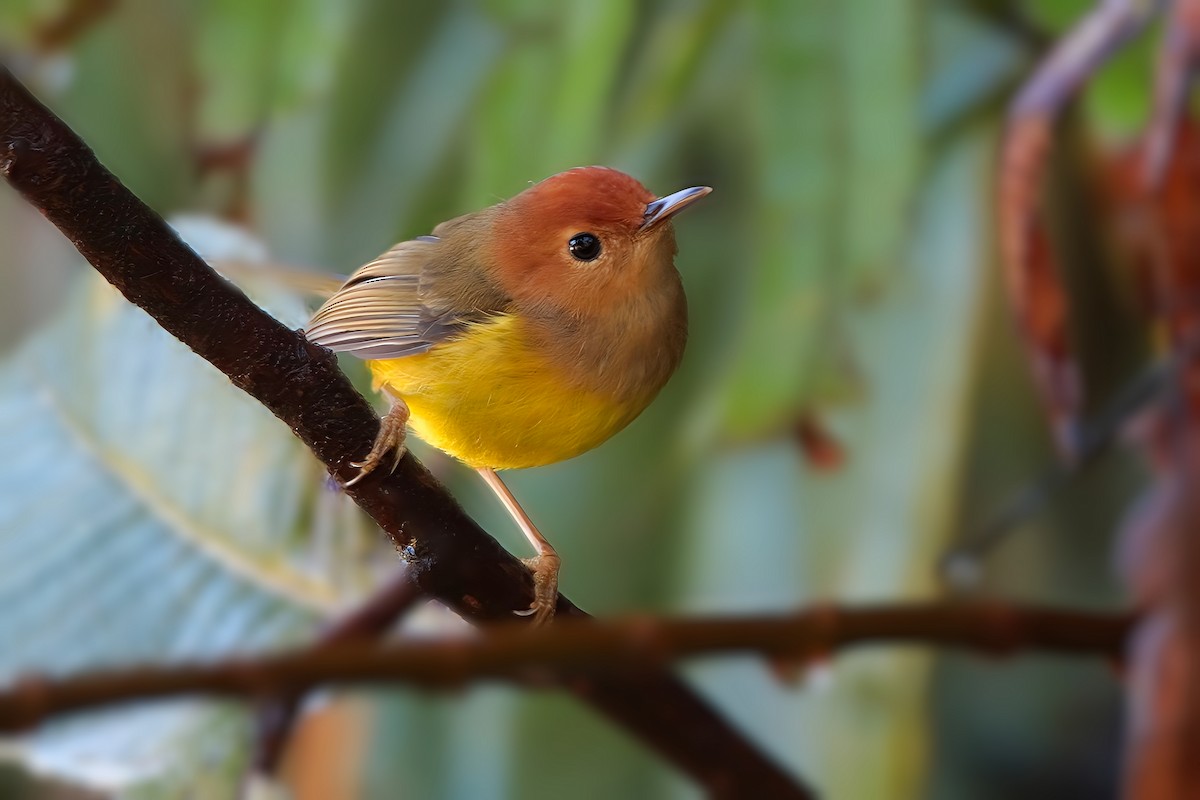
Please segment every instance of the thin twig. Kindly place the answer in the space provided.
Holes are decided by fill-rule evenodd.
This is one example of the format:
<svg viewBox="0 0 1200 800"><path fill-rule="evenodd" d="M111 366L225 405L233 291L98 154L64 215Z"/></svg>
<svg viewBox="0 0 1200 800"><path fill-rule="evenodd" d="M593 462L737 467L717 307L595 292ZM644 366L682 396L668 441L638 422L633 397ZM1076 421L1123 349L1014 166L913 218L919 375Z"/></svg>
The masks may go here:
<svg viewBox="0 0 1200 800"><path fill-rule="evenodd" d="M659 620L648 618L602 621L576 619L541 630L502 626L459 641L434 640L384 646L351 641L334 647L203 664L177 664L104 671L67 678L31 677L0 695L0 732L17 732L37 725L54 716L117 703L187 694L204 694L244 698L301 692L329 683L402 683L432 689L457 688L476 680L495 679L542 682L555 675L581 681L658 668L673 659L725 653L754 654L789 665L825 660L843 648L866 643L905 643L959 647L1001 656L1031 649L1120 660L1132 620L1129 614L1075 612L1033 607L928 604L841 608L814 608L787 615Z"/></svg>
<svg viewBox="0 0 1200 800"><path fill-rule="evenodd" d="M342 484L357 473L351 462L368 451L378 429L377 415L338 369L333 355L266 315L234 287L215 273L153 212L106 170L79 138L0 65L0 174L69 238L89 262L126 297L282 420ZM530 607L533 583L525 566L485 533L417 460L407 454L393 474L380 471L346 491L391 537L422 590L465 617L478 622L511 620L515 611ZM573 692L624 726L703 785L712 795L805 798L811 794L739 733L679 680L663 672L632 679L606 679L568 684ZM560 618L583 613L560 595L557 612Z"/></svg>
<svg viewBox="0 0 1200 800"><path fill-rule="evenodd" d="M1040 475L1028 481L1004 501L1000 507L943 556L941 565L943 574L952 579L958 574L974 574L979 561L1017 527L1038 513L1072 481L1077 479L1101 460L1135 416L1144 412L1162 398L1163 391L1182 376L1186 362L1177 357L1169 357L1139 373L1113 396L1092 422L1081 425L1075 462L1069 464L1055 463Z"/></svg>
<svg viewBox="0 0 1200 800"><path fill-rule="evenodd" d="M368 642L377 640L425 596L407 569L402 569L363 604L331 623L317 638L311 649L323 649L339 646L349 642ZM292 732L303 698L303 693L272 698L262 705L257 714L255 754L252 764L255 771L266 774L274 773Z"/></svg>

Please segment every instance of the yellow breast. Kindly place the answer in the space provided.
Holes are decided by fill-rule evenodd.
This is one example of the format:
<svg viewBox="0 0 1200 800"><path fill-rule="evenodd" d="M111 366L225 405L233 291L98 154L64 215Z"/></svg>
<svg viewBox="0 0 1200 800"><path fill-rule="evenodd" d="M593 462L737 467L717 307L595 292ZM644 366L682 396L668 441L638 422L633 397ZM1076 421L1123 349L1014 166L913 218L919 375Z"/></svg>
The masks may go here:
<svg viewBox="0 0 1200 800"><path fill-rule="evenodd" d="M575 384L532 347L523 323L514 316L498 316L453 340L436 345L425 353L396 359L368 361L377 389L384 386L404 399L411 411L410 426L421 439L472 466L499 469L534 467L568 459L599 445L634 419L649 402L622 402Z"/></svg>

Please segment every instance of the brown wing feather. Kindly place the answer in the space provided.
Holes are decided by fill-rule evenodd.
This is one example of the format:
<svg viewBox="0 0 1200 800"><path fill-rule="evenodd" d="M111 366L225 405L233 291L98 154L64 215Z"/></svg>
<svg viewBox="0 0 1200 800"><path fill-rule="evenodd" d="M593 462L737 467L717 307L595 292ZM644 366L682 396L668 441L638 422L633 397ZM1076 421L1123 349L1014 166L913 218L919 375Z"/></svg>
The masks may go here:
<svg viewBox="0 0 1200 800"><path fill-rule="evenodd" d="M337 292L316 312L305 331L309 340L338 352L347 352L365 359L392 359L420 353L456 335L468 325L503 310L509 300L479 271L465 267L445 241L435 236L424 236L398 244L355 272Z"/></svg>

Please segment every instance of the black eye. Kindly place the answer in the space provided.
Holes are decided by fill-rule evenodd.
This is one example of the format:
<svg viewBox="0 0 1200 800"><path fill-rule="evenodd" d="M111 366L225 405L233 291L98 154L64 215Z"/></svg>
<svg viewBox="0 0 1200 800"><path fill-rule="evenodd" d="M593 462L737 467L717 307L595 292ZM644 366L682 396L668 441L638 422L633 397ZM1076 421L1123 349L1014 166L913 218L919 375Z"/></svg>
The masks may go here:
<svg viewBox="0 0 1200 800"><path fill-rule="evenodd" d="M591 261L598 257L601 252L601 242L596 236L590 233L583 232L575 234L569 241L568 248L571 255L577 260L586 262Z"/></svg>

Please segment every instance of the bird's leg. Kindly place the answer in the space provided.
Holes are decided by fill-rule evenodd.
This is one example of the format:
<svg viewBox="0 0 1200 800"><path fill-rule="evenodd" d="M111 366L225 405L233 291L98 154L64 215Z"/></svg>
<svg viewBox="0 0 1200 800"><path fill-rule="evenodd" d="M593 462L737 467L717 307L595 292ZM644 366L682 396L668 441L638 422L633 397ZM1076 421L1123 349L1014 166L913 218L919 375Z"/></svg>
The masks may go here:
<svg viewBox="0 0 1200 800"><path fill-rule="evenodd" d="M344 485L353 486L370 474L384 459L389 452L393 453L391 471L395 470L406 451L406 427L410 414L409 408L402 398L390 392L386 392L391 402L391 407L387 414L381 418L379 430L371 450L363 461L350 462L350 466L360 469L358 474Z"/></svg>
<svg viewBox="0 0 1200 800"><path fill-rule="evenodd" d="M534 601L528 612L533 615L533 625L538 626L549 622L554 616L557 603L560 559L553 547L538 530L516 499L494 470L480 467L477 472L494 492L536 551L537 556L522 560L530 570L534 581Z"/></svg>

